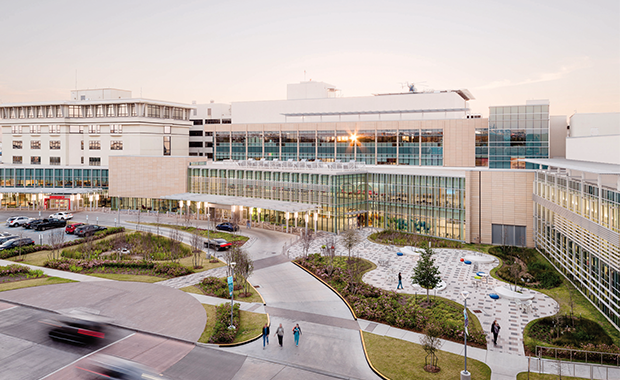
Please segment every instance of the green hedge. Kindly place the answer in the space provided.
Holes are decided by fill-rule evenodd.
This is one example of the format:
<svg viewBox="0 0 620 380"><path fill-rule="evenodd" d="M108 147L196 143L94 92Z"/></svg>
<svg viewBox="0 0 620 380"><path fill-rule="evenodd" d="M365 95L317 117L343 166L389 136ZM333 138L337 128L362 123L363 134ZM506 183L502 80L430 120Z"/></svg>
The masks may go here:
<svg viewBox="0 0 620 380"><path fill-rule="evenodd" d="M240 324L240 319L239 304L234 304L233 311L233 324L236 329L228 329L230 324L231 308L230 302L229 303L221 304L216 307L216 322L213 329L213 333L209 340L209 343L232 343L236 337Z"/></svg>
<svg viewBox="0 0 620 380"><path fill-rule="evenodd" d="M490 248L488 252L502 259L503 265L496 272L499 277L508 282L514 284L516 279L517 285L524 287L551 289L561 285L562 283L562 277L555 269L537 250L530 248L501 246ZM524 262L527 267L527 274L523 279L519 278L515 279L512 273L512 267L517 266L520 271L520 265L516 263L515 258L517 258Z"/></svg>

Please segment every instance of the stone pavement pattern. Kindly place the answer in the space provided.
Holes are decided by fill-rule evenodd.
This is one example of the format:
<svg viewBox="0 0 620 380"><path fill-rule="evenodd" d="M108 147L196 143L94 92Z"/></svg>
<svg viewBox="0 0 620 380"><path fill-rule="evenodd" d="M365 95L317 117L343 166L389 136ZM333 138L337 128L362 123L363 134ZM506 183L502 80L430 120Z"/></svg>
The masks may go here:
<svg viewBox="0 0 620 380"><path fill-rule="evenodd" d="M532 320L557 313L559 305L552 298L536 291L526 289L522 291L534 295L531 313L524 313L519 310L515 302L505 299L494 300L489 297L495 287L506 284L489 276L487 282L474 283L474 265L467 265L461 262L459 258L476 253L466 250L437 248L433 249L435 262L447 287L441 291L431 291L431 295L437 295L463 304L462 291L469 290L468 307L478 317L487 336L487 350L521 355L525 355L523 344L523 329ZM359 230L361 242L353 248L352 254L371 261L377 265L377 269L365 274L363 280L368 284L388 290L396 290L398 272L402 273L404 289L397 292L426 295L426 291L411 284L411 277L419 256L409 255L397 256L398 248L375 243L366 238L376 230L370 229ZM493 345L490 327L495 318L501 327L497 345ZM300 243L289 248L289 256L298 257L304 253ZM478 264L478 271L490 272L499 263L496 259L492 264ZM347 255L348 253L341 241L341 236L336 239L336 252L340 255ZM309 252L319 252L325 240L318 238L313 243ZM491 256L480 253L478 255Z"/></svg>

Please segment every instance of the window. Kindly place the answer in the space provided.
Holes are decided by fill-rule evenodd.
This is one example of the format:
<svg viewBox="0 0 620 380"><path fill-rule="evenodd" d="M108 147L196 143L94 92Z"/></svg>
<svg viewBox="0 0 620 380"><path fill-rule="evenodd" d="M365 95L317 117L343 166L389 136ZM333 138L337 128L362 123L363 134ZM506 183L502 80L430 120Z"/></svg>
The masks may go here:
<svg viewBox="0 0 620 380"><path fill-rule="evenodd" d="M171 134L171 127L169 126L164 126L164 134Z"/></svg>
<svg viewBox="0 0 620 380"><path fill-rule="evenodd" d="M82 155L81 160L81 164L84 164L84 158Z"/></svg>
<svg viewBox="0 0 620 380"><path fill-rule="evenodd" d="M149 105L151 104L147 105L147 117L152 117L159 118L160 116L160 106L154 105Z"/></svg>
<svg viewBox="0 0 620 380"><path fill-rule="evenodd" d="M92 134L100 134L100 125L89 125L89 133Z"/></svg>
<svg viewBox="0 0 620 380"><path fill-rule="evenodd" d="M44 118L45 116L44 117L43 107L36 107L38 108L37 117L38 118Z"/></svg>
<svg viewBox="0 0 620 380"><path fill-rule="evenodd" d="M41 157L39 156L31 156L31 164L36 165L40 165L41 163Z"/></svg>
<svg viewBox="0 0 620 380"><path fill-rule="evenodd" d="M526 246L527 243L526 238L526 227L522 226L506 225L492 224L492 244L511 246Z"/></svg>
<svg viewBox="0 0 620 380"><path fill-rule="evenodd" d="M221 120L222 124L231 124L231 119L223 119Z"/></svg>
<svg viewBox="0 0 620 380"><path fill-rule="evenodd" d="M69 118L78 117L82 117L82 110L81 106L71 105L69 106L68 107L68 116Z"/></svg>
<svg viewBox="0 0 620 380"><path fill-rule="evenodd" d="M173 119L182 120L185 118L185 110L181 108L175 108L177 107L173 108L172 117Z"/></svg>
<svg viewBox="0 0 620 380"><path fill-rule="evenodd" d="M199 130L190 130L189 135L190 136L203 136L203 131Z"/></svg>
<svg viewBox="0 0 620 380"><path fill-rule="evenodd" d="M122 132L122 125L116 124L114 124L110 126L110 133L115 134L121 134Z"/></svg>
<svg viewBox="0 0 620 380"><path fill-rule="evenodd" d="M193 121L193 125L203 125L203 121L201 120L191 120Z"/></svg>
<svg viewBox="0 0 620 380"><path fill-rule="evenodd" d="M13 156L13 164L22 164L22 156Z"/></svg>
<svg viewBox="0 0 620 380"><path fill-rule="evenodd" d="M101 149L101 145L100 141L96 140L93 140L89 141L89 150L99 150Z"/></svg>
<svg viewBox="0 0 620 380"><path fill-rule="evenodd" d="M189 147L192 148L202 148L203 146L203 142L198 142L190 141L189 143Z"/></svg>
<svg viewBox="0 0 620 380"><path fill-rule="evenodd" d="M163 139L163 155L166 156L170 156L171 154L171 137L169 136L165 136Z"/></svg>
<svg viewBox="0 0 620 380"><path fill-rule="evenodd" d="M22 149L23 145L22 141L18 140L14 140L12 145L13 147L13 149Z"/></svg>
<svg viewBox="0 0 620 380"><path fill-rule="evenodd" d="M30 148L33 149L41 149L41 141L39 140L32 140L30 144Z"/></svg>
<svg viewBox="0 0 620 380"><path fill-rule="evenodd" d="M111 144L110 149L113 150L123 150L123 141L111 141Z"/></svg>
<svg viewBox="0 0 620 380"><path fill-rule="evenodd" d="M128 109L128 105L126 104L120 104L118 107L118 116L120 117L124 117L129 116Z"/></svg>
<svg viewBox="0 0 620 380"><path fill-rule="evenodd" d="M21 134L22 132L22 126L18 125L14 125L13 127L12 125L12 133L15 134Z"/></svg>
<svg viewBox="0 0 620 380"><path fill-rule="evenodd" d="M82 139L81 144L81 150L84 150L84 142Z"/></svg>
<svg viewBox="0 0 620 380"><path fill-rule="evenodd" d="M104 112L103 107L105 106L101 105L98 105L96 109L96 117L104 117Z"/></svg>
<svg viewBox="0 0 620 380"><path fill-rule="evenodd" d="M30 128L30 134L40 134L40 125L31 125Z"/></svg>
<svg viewBox="0 0 620 380"><path fill-rule="evenodd" d="M89 157L89 166L101 166L101 158L99 157Z"/></svg>
<svg viewBox="0 0 620 380"><path fill-rule="evenodd" d="M205 120L206 124L219 124L221 123L219 119L207 119Z"/></svg>
<svg viewBox="0 0 620 380"><path fill-rule="evenodd" d="M110 117L114 117L114 106L112 105L108 105L107 108L107 115L105 116Z"/></svg>
<svg viewBox="0 0 620 380"><path fill-rule="evenodd" d="M49 133L52 134L60 134L60 126L58 125L50 125L49 128Z"/></svg>
<svg viewBox="0 0 620 380"><path fill-rule="evenodd" d="M49 143L49 148L52 150L57 150L61 149L61 142L58 140L51 140Z"/></svg>

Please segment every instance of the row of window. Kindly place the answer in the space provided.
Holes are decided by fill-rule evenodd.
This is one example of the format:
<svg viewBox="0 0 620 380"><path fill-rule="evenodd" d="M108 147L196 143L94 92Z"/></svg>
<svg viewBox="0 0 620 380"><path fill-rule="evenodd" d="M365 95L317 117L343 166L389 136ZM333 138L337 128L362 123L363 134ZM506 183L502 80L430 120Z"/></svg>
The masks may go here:
<svg viewBox="0 0 620 380"><path fill-rule="evenodd" d="M73 188L108 187L108 169L72 169L24 168L0 168L0 187L40 187Z"/></svg>
<svg viewBox="0 0 620 380"><path fill-rule="evenodd" d="M123 150L123 141L119 140L115 140L110 142L110 150ZM97 140L89 140L89 150L101 150L101 142ZM49 141L49 149L53 150L57 150L61 149L61 141L57 140ZM41 140L31 140L30 143L30 149L41 149ZM12 143L13 149L23 149L23 141L19 140L14 140ZM84 141L81 141L81 149L84 150Z"/></svg>
<svg viewBox="0 0 620 380"><path fill-rule="evenodd" d="M41 134L42 127L41 125L32 125L28 126L20 125L12 125L12 134L20 135L28 132L35 135ZM71 125L69 131L71 133L76 133L83 134L86 129L89 134L101 134L101 125ZM108 125L110 134L122 134L123 126L119 124ZM60 125L42 126L47 127L47 132L50 134L61 134Z"/></svg>
<svg viewBox="0 0 620 380"><path fill-rule="evenodd" d="M89 157L89 166L101 166L101 157ZM37 165L42 165L41 156L30 156L30 164ZM49 165L61 165L61 157L49 157ZM23 156L13 156L12 164L23 164ZM81 163L84 164L84 157L81 157Z"/></svg>
<svg viewBox="0 0 620 380"><path fill-rule="evenodd" d="M125 104L91 105L60 105L38 106L10 107L4 107L0 108L0 119L23 119L46 118L76 118L133 117L144 116L168 119L185 120L189 120L189 110L183 108L148 104L144 107L140 107L138 103L129 103Z"/></svg>

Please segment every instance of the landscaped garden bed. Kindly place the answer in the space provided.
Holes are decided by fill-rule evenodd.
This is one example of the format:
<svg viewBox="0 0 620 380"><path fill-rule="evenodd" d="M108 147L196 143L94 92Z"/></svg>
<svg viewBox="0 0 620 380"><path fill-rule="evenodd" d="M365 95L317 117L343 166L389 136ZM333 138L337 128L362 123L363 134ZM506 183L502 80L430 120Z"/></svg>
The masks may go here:
<svg viewBox="0 0 620 380"><path fill-rule="evenodd" d="M6 266L0 266L0 284L30 279L42 277L46 277L45 276L42 270L33 270L28 267L20 265L13 264Z"/></svg>
<svg viewBox="0 0 620 380"><path fill-rule="evenodd" d="M422 332L432 325L439 329L439 334L441 338L458 342L463 342L464 330L463 311L462 306L452 301L434 297L431 303L427 304L424 297L398 293L377 288L362 282L361 277L365 270L369 269L372 264L357 258L335 257L332 263L330 258L312 254L306 258L302 257L295 261L325 281L340 293L351 306L358 317L418 332ZM482 330L473 313L469 313L471 323L468 329L468 344L476 347L487 348L486 335Z"/></svg>
<svg viewBox="0 0 620 380"><path fill-rule="evenodd" d="M230 302L217 306L202 304L207 314L207 322L204 330L198 342L207 343L211 343L226 344L243 342L262 335L262 327L268 322L268 318L266 314L245 311L239 310L238 304L235 304L234 311L234 320L236 328L232 331L227 329L230 323Z"/></svg>
<svg viewBox="0 0 620 380"><path fill-rule="evenodd" d="M495 272L497 276L508 283L522 287L526 287L538 289L552 289L562 284L562 276L555 269L536 249L507 246L499 246L489 249L489 253L498 257L502 260L502 264Z"/></svg>
<svg viewBox="0 0 620 380"><path fill-rule="evenodd" d="M239 247L249 240L249 238L238 234L234 234L221 231L208 230L206 229L188 226L176 225L157 223L142 223L144 224L157 227L157 226L165 228L175 229L181 231L187 232L192 234L197 231L200 236L204 238L217 239L224 239L234 245Z"/></svg>
<svg viewBox="0 0 620 380"><path fill-rule="evenodd" d="M433 248L447 248L460 249L464 247L463 243L456 241L437 238L423 235L392 230L385 230L374 233L369 236L369 240L373 241L380 244L403 246L409 246L420 247L427 246L429 242Z"/></svg>
<svg viewBox="0 0 620 380"><path fill-rule="evenodd" d="M114 260L92 259L80 259L63 258L46 262L44 266L55 269L85 274L100 273L109 273L128 274L158 276L165 278L171 278L194 273L192 269L173 262L157 262L142 260Z"/></svg>
<svg viewBox="0 0 620 380"><path fill-rule="evenodd" d="M203 279L201 283L195 285L194 288L197 288L201 293L206 295L225 299L230 297L229 290L226 277L222 278L212 277L207 277ZM247 287L248 293L244 292L243 286L240 282L238 277L235 277L234 286L234 299L242 300L245 302L263 302L262 300L252 286Z"/></svg>

